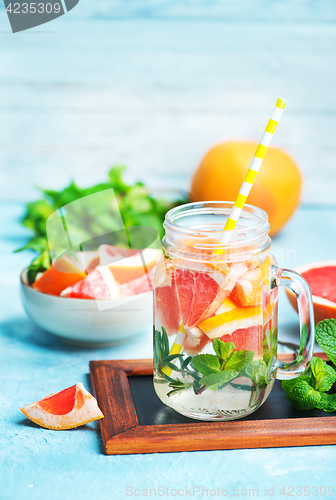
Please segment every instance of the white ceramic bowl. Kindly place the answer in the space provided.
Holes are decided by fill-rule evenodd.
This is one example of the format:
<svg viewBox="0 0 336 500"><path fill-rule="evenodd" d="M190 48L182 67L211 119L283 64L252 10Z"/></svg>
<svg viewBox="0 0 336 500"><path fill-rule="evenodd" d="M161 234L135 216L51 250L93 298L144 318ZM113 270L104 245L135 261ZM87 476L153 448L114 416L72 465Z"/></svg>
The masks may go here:
<svg viewBox="0 0 336 500"><path fill-rule="evenodd" d="M60 338L65 342L84 346L103 347L124 342L142 332L152 328L153 318L153 292L147 292L130 297L110 300L96 300L69 298L45 294L35 290L27 284L26 269L21 275L20 289L22 304L27 314L38 326Z"/></svg>

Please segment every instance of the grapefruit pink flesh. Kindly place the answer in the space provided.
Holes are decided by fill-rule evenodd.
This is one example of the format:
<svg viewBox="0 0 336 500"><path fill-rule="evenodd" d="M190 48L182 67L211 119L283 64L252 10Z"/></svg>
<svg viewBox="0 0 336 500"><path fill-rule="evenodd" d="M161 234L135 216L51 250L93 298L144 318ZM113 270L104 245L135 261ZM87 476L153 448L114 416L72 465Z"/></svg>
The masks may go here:
<svg viewBox="0 0 336 500"><path fill-rule="evenodd" d="M191 326L196 325L204 316L214 301L216 297L219 292L220 288L217 282L209 275L205 273L198 272L194 272L194 278L195 282L194 289L194 295L188 324Z"/></svg>
<svg viewBox="0 0 336 500"><path fill-rule="evenodd" d="M75 298L88 299L115 299L121 297L127 297L150 291L153 289L153 269L141 277L120 285L116 283L111 272L107 266L103 266L88 274L85 279L62 291L62 296Z"/></svg>
<svg viewBox="0 0 336 500"><path fill-rule="evenodd" d="M152 269L140 277L132 280L126 283L120 284L120 289L121 297L126 297L143 293L153 290L153 276L154 270Z"/></svg>
<svg viewBox="0 0 336 500"><path fill-rule="evenodd" d="M188 270L182 269L176 269L175 273L176 285L177 290L178 298L182 320L184 325L188 325L188 320L191 312L191 308L193 300L194 292L194 279L193 272Z"/></svg>
<svg viewBox="0 0 336 500"><path fill-rule="evenodd" d="M47 412L56 415L63 415L69 413L73 409L75 401L76 389L76 385L63 390L56 394L48 397L44 399L39 402L39 406ZM84 404L83 398L81 398L82 403L80 407Z"/></svg>
<svg viewBox="0 0 336 500"><path fill-rule="evenodd" d="M154 303L155 307L154 312L155 316L159 319L160 323L165 329L168 335L172 335L177 333L180 327L182 322L176 288L176 279L173 266L169 263L167 259L163 258L158 264L155 274L155 298Z"/></svg>
<svg viewBox="0 0 336 500"><path fill-rule="evenodd" d="M298 267L294 270L303 276L307 281L312 293L312 298L314 310L315 324L316 324L325 319L336 318L336 260L332 260L330 261L324 261L307 264ZM298 311L296 298L293 292L287 289L285 289L289 300L294 309Z"/></svg>
<svg viewBox="0 0 336 500"><path fill-rule="evenodd" d="M327 266L325 267L311 269L305 272L301 273L308 283L311 289L312 295L318 296L330 301L336 303L336 266Z"/></svg>
<svg viewBox="0 0 336 500"><path fill-rule="evenodd" d="M203 319L213 303L219 292L220 288L217 282L208 274L196 271L192 271L183 269L176 269L175 272L178 297L182 319L184 326L193 327Z"/></svg>
<svg viewBox="0 0 336 500"><path fill-rule="evenodd" d="M238 329L230 335L225 335L220 338L223 342L233 342L235 346L233 351L242 350L249 350L254 352L256 357L261 357L262 355L263 344L262 333L262 327L259 325L248 328Z"/></svg>
<svg viewBox="0 0 336 500"><path fill-rule="evenodd" d="M167 332L168 336L177 333L180 327L182 319L180 313L179 304L176 291L175 282L170 285L164 285L157 287L155 292L156 300L156 310L157 310L160 322Z"/></svg>
<svg viewBox="0 0 336 500"><path fill-rule="evenodd" d="M111 298L111 294L108 286L105 282L101 273L96 269L87 275L84 279L77 283L73 286L63 291L62 295L68 297L86 299L107 299Z"/></svg>

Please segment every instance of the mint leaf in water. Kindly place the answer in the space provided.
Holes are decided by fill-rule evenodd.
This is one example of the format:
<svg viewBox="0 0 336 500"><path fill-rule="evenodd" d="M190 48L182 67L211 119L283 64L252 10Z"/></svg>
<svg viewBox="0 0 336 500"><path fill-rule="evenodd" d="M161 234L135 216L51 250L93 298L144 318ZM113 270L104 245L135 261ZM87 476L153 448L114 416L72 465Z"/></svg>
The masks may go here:
<svg viewBox="0 0 336 500"><path fill-rule="evenodd" d="M234 348L234 343L230 342L225 343L219 339L215 338L213 342L213 348L218 357L219 357L225 364L232 353Z"/></svg>
<svg viewBox="0 0 336 500"><path fill-rule="evenodd" d="M234 343L230 342L226 343L219 339L214 339L213 346L216 355L208 354L201 354L194 356L192 363L193 367L204 376L194 384L194 390L195 394L200 394L207 388L214 390L222 388L239 375L240 372L251 364L255 353L251 351L234 351ZM251 375L255 372L252 368Z"/></svg>
<svg viewBox="0 0 336 500"><path fill-rule="evenodd" d="M316 339L319 345L323 350L330 360L336 365L336 319L325 319L318 324L316 328Z"/></svg>
<svg viewBox="0 0 336 500"><path fill-rule="evenodd" d="M306 324L302 325L300 340L299 352L299 356L302 356L304 351L304 348L306 344L308 336L308 328Z"/></svg>
<svg viewBox="0 0 336 500"><path fill-rule="evenodd" d="M275 355L277 346L277 328L271 328L270 330L266 330L265 335L265 337L263 343L263 358L266 363L270 362L271 357Z"/></svg>
<svg viewBox="0 0 336 500"><path fill-rule="evenodd" d="M195 369L203 375L208 375L215 372L231 370L238 372L240 371L250 364L254 356L254 352L245 350L243 351L233 351L234 347L234 343L230 342L226 343L219 339L215 339L213 342L213 348L216 354L217 355L205 354L195 355L192 362Z"/></svg>
<svg viewBox="0 0 336 500"><path fill-rule="evenodd" d="M243 375L252 380L253 384L260 385L261 387L265 387L269 384L268 373L268 369L267 365L264 360L254 360L243 369Z"/></svg>
<svg viewBox="0 0 336 500"><path fill-rule="evenodd" d="M225 370L214 373L213 373L203 377L200 381L200 384L203 384L210 388L216 388L221 385L225 384L237 377L238 373L238 371L232 370Z"/></svg>
<svg viewBox="0 0 336 500"><path fill-rule="evenodd" d="M238 372L240 371L249 365L252 361L254 357L254 353L255 352L246 350L244 351L236 351L231 354L225 366L225 369L228 370L230 369Z"/></svg>
<svg viewBox="0 0 336 500"><path fill-rule="evenodd" d="M195 369L203 375L207 375L218 372L222 369L221 368L218 357L214 355L210 354L200 354L193 357L192 363Z"/></svg>

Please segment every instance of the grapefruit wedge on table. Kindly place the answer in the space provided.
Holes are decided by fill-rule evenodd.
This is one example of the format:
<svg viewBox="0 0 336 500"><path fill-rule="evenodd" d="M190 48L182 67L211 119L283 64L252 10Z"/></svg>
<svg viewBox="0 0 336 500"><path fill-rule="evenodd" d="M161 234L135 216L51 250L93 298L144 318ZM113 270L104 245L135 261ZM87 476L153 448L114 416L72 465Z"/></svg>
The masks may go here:
<svg viewBox="0 0 336 500"><path fill-rule="evenodd" d="M314 309L315 321L316 324L325 319L333 318L336 319L336 260L317 262L304 265L296 268L295 271L302 275L305 278L309 285L311 290ZM287 295L291 304L297 312L297 304L295 294L286 289Z"/></svg>
<svg viewBox="0 0 336 500"><path fill-rule="evenodd" d="M62 430L74 428L99 419L105 418L98 406L95 398L79 383L78 384L51 395L39 401L21 408L21 410L28 419L41 426L49 429L58 430Z"/></svg>

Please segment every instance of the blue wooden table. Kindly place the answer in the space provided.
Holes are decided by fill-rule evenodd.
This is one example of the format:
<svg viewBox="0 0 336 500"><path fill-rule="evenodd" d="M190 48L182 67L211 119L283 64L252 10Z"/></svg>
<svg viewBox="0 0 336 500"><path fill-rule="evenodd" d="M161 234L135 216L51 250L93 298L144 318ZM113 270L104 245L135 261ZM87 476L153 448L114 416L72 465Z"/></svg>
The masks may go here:
<svg viewBox="0 0 336 500"><path fill-rule="evenodd" d="M1 500L42 499L55 500L77 498L122 499L148 493L150 488L158 494L173 489L195 492L194 498L202 498L200 488L227 490L230 496L246 496L243 490L258 489L259 497L265 497L265 487L279 499L282 487L310 486L312 498L313 487L332 486L336 488L335 477L336 455L334 446L199 452L121 456L104 456L98 423L92 423L76 430L64 431L49 431L29 422L20 412L20 407L80 381L91 391L88 373L88 362L93 359L149 358L152 354L152 339L151 328L129 343L104 349L85 349L67 345L38 328L25 315L19 299L19 273L27 263L28 255L10 253L25 241L26 232L17 222L23 210L22 204L4 203L0 206L0 222L2 229L0 245L1 258L0 287L1 316L0 323L0 359L1 373L0 496ZM273 251L282 267L292 267L310 261L334 258L336 246L336 209L300 209L280 235L274 240ZM284 295L280 297L280 339L298 341L298 319Z"/></svg>

